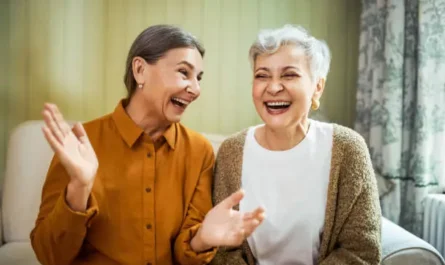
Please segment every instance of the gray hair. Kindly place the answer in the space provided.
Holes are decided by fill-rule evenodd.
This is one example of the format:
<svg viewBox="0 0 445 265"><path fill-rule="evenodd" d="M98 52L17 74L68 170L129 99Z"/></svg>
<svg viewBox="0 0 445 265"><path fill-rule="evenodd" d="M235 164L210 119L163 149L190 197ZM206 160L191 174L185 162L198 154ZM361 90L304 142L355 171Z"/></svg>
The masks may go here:
<svg viewBox="0 0 445 265"><path fill-rule="evenodd" d="M310 67L311 75L314 82L320 78L326 79L330 67L331 55L328 47L325 41L316 39L308 33L308 31L301 26L286 25L281 28L275 29L269 29L263 30L258 34L257 39L252 45L249 51L249 58L252 66L252 68L258 56L264 54L273 54L281 47L287 45L294 45L303 49L308 59Z"/></svg>

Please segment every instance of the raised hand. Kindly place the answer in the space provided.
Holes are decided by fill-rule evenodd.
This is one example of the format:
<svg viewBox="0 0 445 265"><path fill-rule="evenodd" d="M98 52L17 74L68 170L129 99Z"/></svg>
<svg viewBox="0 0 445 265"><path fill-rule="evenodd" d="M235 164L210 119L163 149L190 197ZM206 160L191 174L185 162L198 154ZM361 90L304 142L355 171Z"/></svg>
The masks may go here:
<svg viewBox="0 0 445 265"><path fill-rule="evenodd" d="M244 196L244 192L241 190L234 193L216 206L212 210L208 212L198 233L198 235L201 244L196 244L198 250L203 250L219 246L240 246L244 240L251 235L256 228L261 224L264 219L264 211L260 206L252 212L242 213L233 209L234 206L238 204Z"/></svg>
<svg viewBox="0 0 445 265"><path fill-rule="evenodd" d="M42 129L46 139L66 170L70 177L69 189L80 189L87 190L88 195L91 190L98 167L98 161L95 153L90 143L86 133L83 127L80 123L75 124L72 130L63 117L57 106L53 104L45 104L44 109L42 113L44 118L45 124Z"/></svg>

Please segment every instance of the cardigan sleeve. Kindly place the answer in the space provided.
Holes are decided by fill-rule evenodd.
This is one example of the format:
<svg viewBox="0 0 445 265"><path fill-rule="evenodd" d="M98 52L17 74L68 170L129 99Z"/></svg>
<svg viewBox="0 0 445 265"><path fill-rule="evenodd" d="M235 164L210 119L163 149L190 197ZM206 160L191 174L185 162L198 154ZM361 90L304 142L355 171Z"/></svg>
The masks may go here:
<svg viewBox="0 0 445 265"><path fill-rule="evenodd" d="M239 153L242 158L242 148L244 147L239 145L234 138L227 138L221 145L218 151L215 166L213 186L213 204L216 205L238 189L240 184L238 178L237 170L241 166L242 160L237 159ZM228 264L235 265L247 265L248 263L242 246L235 248L229 248L223 247L219 248L214 258L210 264L215 265L224 265ZM247 241L244 241L243 245L247 244Z"/></svg>
<svg viewBox="0 0 445 265"><path fill-rule="evenodd" d="M337 200L338 210L336 214L336 222L343 223L337 238L336 242L330 242L336 246L325 259L321 261L320 265L349 264L380 264L381 252L381 212L376 181L368 149L363 138L356 133L352 133L352 137L348 137L343 150L345 158L340 169L340 177L338 185L338 189Z"/></svg>

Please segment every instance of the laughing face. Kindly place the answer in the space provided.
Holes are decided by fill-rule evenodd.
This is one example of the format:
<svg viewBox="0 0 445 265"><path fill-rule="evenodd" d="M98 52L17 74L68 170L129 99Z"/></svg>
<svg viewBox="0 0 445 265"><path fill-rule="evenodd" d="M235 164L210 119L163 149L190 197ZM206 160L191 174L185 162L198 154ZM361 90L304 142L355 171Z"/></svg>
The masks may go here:
<svg viewBox="0 0 445 265"><path fill-rule="evenodd" d="M203 73L203 59L198 50L194 48L177 48L169 51L153 65L144 63L143 80L149 80L149 84L143 87L142 93L145 99L145 104L150 104L152 110L157 113L152 113L168 123L180 122L181 117L188 105L189 105L200 96L200 83Z"/></svg>
<svg viewBox="0 0 445 265"><path fill-rule="evenodd" d="M319 99L323 89L323 80L317 83L313 82L308 59L303 50L293 45L286 45L279 48L278 51L272 54L263 54L256 57L254 69L254 77L252 93L255 108L265 124L271 128L276 129L282 129L290 126L294 126L308 115L311 105L312 99Z"/></svg>

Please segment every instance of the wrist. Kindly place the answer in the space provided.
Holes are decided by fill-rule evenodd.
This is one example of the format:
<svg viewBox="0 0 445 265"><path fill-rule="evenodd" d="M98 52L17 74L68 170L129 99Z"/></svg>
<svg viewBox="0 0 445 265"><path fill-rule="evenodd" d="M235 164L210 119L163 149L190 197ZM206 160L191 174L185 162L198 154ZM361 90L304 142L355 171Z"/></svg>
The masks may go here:
<svg viewBox="0 0 445 265"><path fill-rule="evenodd" d="M190 244L193 251L197 253L204 252L208 250L213 248L215 246L213 246L204 241L202 234L202 231L201 226L198 230L198 231L192 239Z"/></svg>
<svg viewBox="0 0 445 265"><path fill-rule="evenodd" d="M85 192L90 193L92 189L93 183L82 183L78 181L74 180L71 180L68 184L68 189L70 189L72 191L76 191L76 193L83 193Z"/></svg>
<svg viewBox="0 0 445 265"><path fill-rule="evenodd" d="M74 211L81 212L85 212L87 208L88 200L89 197L92 189L92 185L83 185L78 183L72 182L70 182L67 186L66 197L66 201L69 207Z"/></svg>

